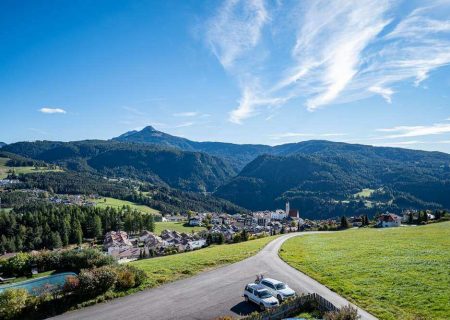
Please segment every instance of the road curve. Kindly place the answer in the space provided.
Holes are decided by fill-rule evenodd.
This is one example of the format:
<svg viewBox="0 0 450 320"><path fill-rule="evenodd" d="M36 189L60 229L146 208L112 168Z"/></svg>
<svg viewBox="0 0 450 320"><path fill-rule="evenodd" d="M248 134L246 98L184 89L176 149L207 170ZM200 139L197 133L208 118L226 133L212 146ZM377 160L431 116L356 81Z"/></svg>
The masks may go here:
<svg viewBox="0 0 450 320"><path fill-rule="evenodd" d="M291 267L279 258L278 252L284 241L295 236L303 236L317 232L310 232L306 233L295 233L284 235L272 241L257 254L242 261L213 270L185 279L177 281L155 288L147 290L128 296L63 314L52 319L94 319L98 320L123 319L190 319L194 320L213 319L220 316L229 315L233 316L244 315L254 311L255 307L243 301L242 295L245 284L254 281L256 274L263 274L283 281L299 293L309 293L316 292L337 306L344 306L350 304L347 300L327 288L313 279ZM361 319L369 320L378 319L358 307Z"/></svg>

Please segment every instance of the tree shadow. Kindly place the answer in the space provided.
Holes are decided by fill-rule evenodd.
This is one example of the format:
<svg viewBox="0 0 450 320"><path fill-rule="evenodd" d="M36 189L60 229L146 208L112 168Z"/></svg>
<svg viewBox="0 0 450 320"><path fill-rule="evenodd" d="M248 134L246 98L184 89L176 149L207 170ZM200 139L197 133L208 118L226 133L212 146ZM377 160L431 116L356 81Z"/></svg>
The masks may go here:
<svg viewBox="0 0 450 320"><path fill-rule="evenodd" d="M239 315L248 315L254 312L259 310L258 306L256 304L249 302L242 301L231 308L230 311Z"/></svg>

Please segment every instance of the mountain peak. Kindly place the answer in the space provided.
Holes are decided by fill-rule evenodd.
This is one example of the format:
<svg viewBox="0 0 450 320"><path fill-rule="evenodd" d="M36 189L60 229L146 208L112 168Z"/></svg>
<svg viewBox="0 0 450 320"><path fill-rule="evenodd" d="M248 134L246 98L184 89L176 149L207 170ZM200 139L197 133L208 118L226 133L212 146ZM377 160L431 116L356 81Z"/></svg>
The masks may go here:
<svg viewBox="0 0 450 320"><path fill-rule="evenodd" d="M145 127L139 132L158 132L158 130L157 130L152 126L150 125Z"/></svg>

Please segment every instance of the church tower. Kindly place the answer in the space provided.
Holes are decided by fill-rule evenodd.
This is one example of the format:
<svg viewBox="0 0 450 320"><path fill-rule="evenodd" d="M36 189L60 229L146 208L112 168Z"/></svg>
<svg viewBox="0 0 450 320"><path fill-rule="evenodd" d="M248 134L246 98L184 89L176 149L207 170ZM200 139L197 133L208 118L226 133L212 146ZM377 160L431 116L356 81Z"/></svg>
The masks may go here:
<svg viewBox="0 0 450 320"><path fill-rule="evenodd" d="M288 200L286 203L286 215L289 216L290 209L290 205Z"/></svg>

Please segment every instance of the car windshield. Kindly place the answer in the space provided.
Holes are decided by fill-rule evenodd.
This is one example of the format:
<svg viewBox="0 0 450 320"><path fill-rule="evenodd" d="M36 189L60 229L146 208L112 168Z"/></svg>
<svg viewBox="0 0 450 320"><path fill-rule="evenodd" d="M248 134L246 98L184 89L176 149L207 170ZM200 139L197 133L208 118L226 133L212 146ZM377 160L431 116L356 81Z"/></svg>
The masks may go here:
<svg viewBox="0 0 450 320"><path fill-rule="evenodd" d="M271 297L271 295L267 290L263 290L258 292L260 298L264 299L267 298Z"/></svg>
<svg viewBox="0 0 450 320"><path fill-rule="evenodd" d="M281 290L286 289L286 285L283 283L278 283L280 284L276 284L275 286L277 290Z"/></svg>

